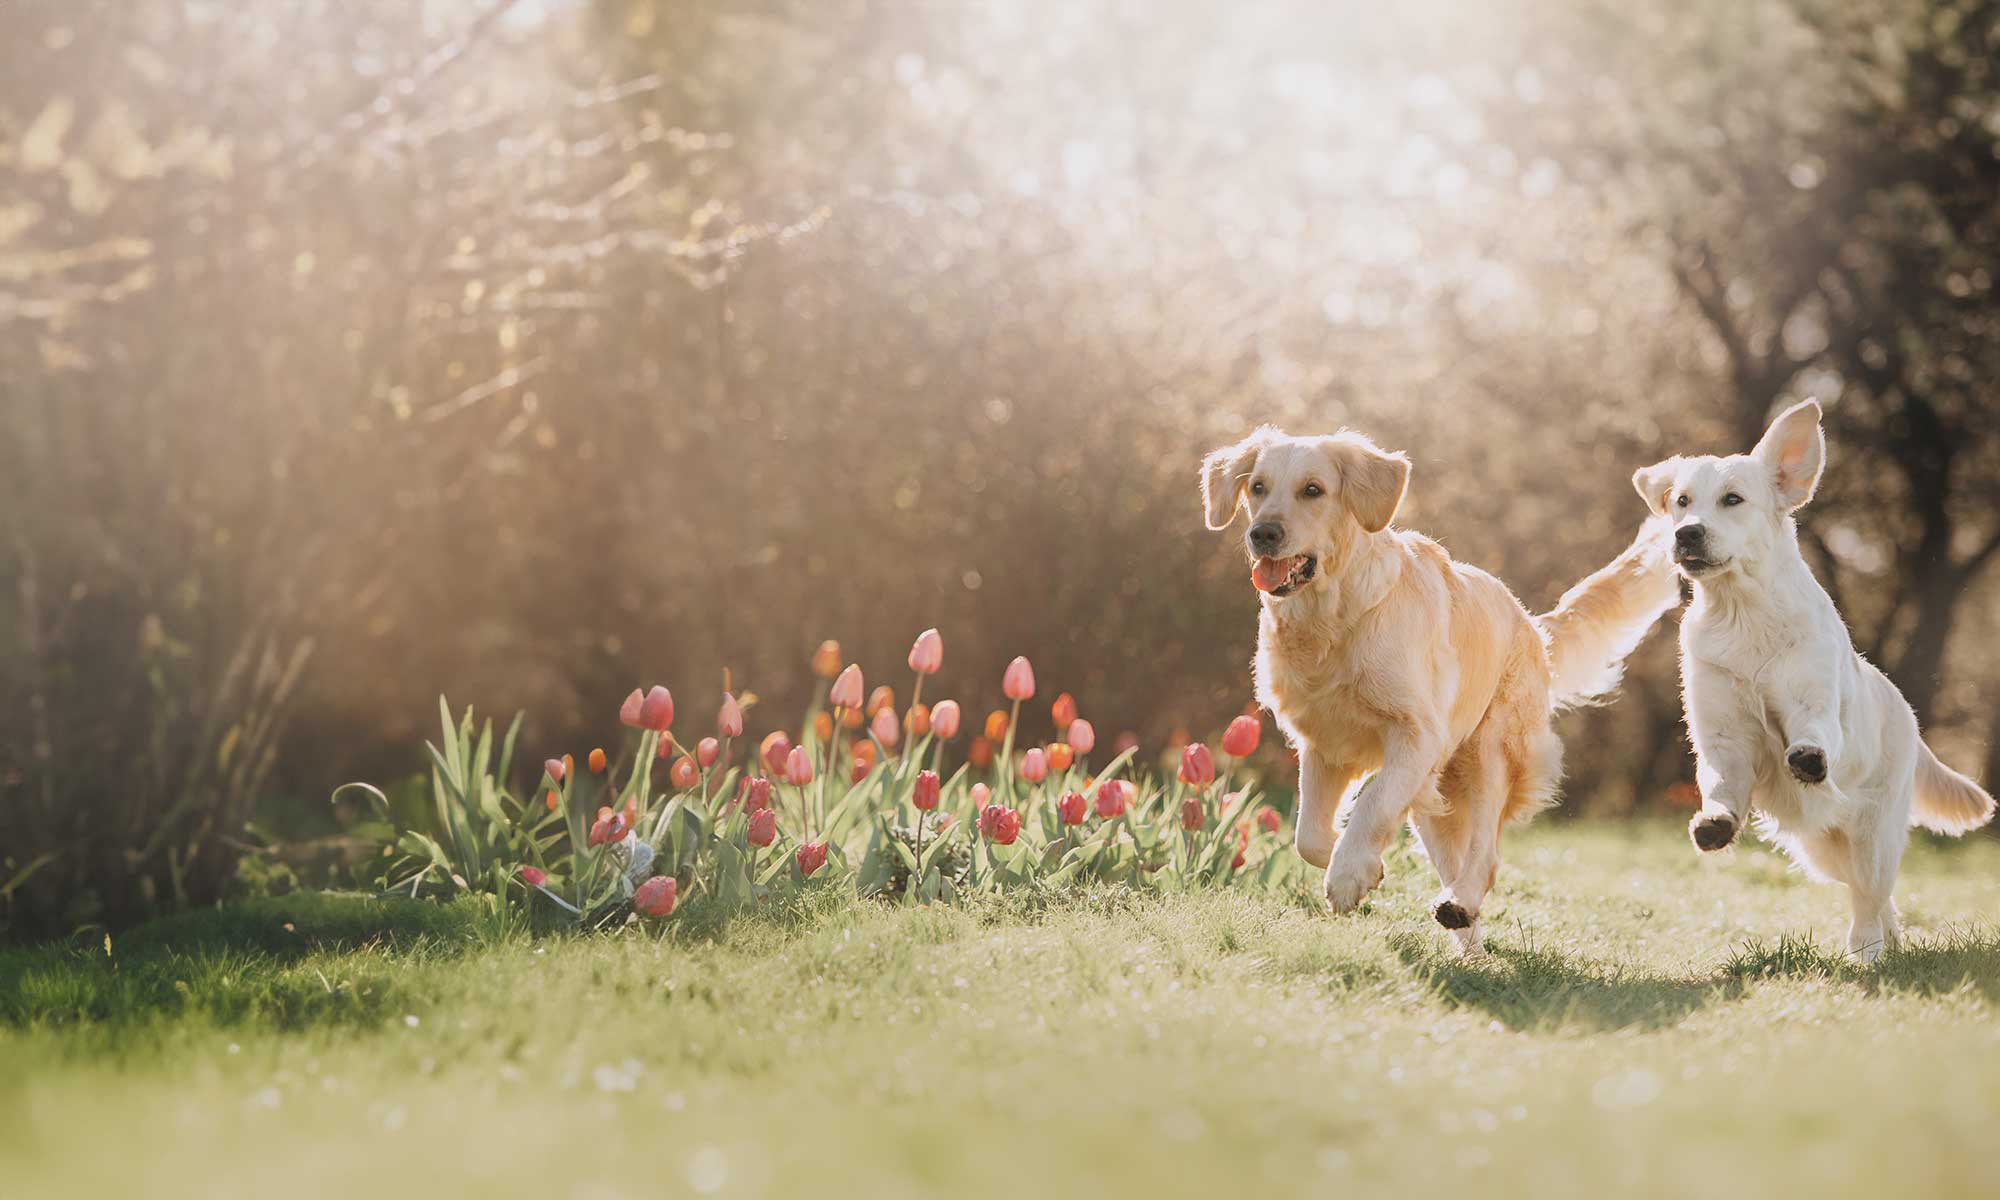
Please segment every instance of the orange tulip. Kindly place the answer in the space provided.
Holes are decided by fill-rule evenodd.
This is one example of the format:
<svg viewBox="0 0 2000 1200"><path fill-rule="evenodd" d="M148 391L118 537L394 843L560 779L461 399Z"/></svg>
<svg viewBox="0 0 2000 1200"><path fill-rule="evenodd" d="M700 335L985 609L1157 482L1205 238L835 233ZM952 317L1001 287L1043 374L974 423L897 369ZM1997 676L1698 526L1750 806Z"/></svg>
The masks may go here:
<svg viewBox="0 0 2000 1200"><path fill-rule="evenodd" d="M880 685L871 692L866 705L866 712L868 716L872 717L884 708L894 708L894 693L892 688L887 685Z"/></svg>
<svg viewBox="0 0 2000 1200"><path fill-rule="evenodd" d="M699 778L699 770L695 759L682 754L673 764L669 774L670 783L677 789L685 790L694 787Z"/></svg>
<svg viewBox="0 0 2000 1200"><path fill-rule="evenodd" d="M607 766L607 760L605 752L602 748L593 748L588 757L588 765L591 772L595 774L600 774L604 772Z"/></svg>
<svg viewBox="0 0 2000 1200"><path fill-rule="evenodd" d="M1001 710L993 710L986 719L984 726L984 734L987 739L993 741L999 741L1004 737L1008 723L1008 714Z"/></svg>
<svg viewBox="0 0 2000 1200"><path fill-rule="evenodd" d="M872 765L877 759L877 752L874 744L866 740L857 740L852 744L851 749L852 756L858 761L864 761Z"/></svg>
<svg viewBox="0 0 2000 1200"><path fill-rule="evenodd" d="M1077 719L1078 713L1076 702L1070 693L1064 692L1057 697L1051 708L1053 722L1056 729L1065 730Z"/></svg>
<svg viewBox="0 0 2000 1200"><path fill-rule="evenodd" d="M968 749L968 763L976 769L985 769L991 765L994 755L994 748L991 741L982 736L974 738Z"/></svg>
<svg viewBox="0 0 2000 1200"><path fill-rule="evenodd" d="M1067 743L1057 742L1049 745L1046 751L1050 767L1056 771L1067 771L1072 764L1074 753L1071 747Z"/></svg>
<svg viewBox="0 0 2000 1200"><path fill-rule="evenodd" d="M812 658L811 663L814 674L822 678L832 679L841 669L841 648L837 641L830 639L822 642Z"/></svg>
<svg viewBox="0 0 2000 1200"><path fill-rule="evenodd" d="M551 788L546 795L545 802L547 811L554 812L559 808L560 800L558 792Z"/></svg>
<svg viewBox="0 0 2000 1200"><path fill-rule="evenodd" d="M863 710L858 707L841 709L841 726L846 729L858 729L862 727L864 720Z"/></svg>
<svg viewBox="0 0 2000 1200"><path fill-rule="evenodd" d="M822 742L831 741L834 726L833 717L829 712L821 711L814 716L814 731L818 740Z"/></svg>
<svg viewBox="0 0 2000 1200"><path fill-rule="evenodd" d="M905 715L904 723L912 737L922 737L931 731L931 715L929 707L920 702L912 706Z"/></svg>

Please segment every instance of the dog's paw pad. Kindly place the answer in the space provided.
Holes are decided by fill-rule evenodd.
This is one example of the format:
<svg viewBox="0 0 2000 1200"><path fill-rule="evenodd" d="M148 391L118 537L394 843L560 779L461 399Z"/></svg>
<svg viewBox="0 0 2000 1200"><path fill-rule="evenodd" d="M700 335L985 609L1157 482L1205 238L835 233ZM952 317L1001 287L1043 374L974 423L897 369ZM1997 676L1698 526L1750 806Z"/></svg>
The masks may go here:
<svg viewBox="0 0 2000 1200"><path fill-rule="evenodd" d="M1733 840L1737 831L1737 822L1729 815L1718 814L1714 815L1699 815L1690 823L1690 833L1697 849L1703 852L1713 852L1728 846Z"/></svg>
<svg viewBox="0 0 2000 1200"><path fill-rule="evenodd" d="M1796 745L1788 751L1786 761L1793 777L1802 783L1815 784L1824 782L1827 777L1827 765L1825 752L1814 745Z"/></svg>
<svg viewBox="0 0 2000 1200"><path fill-rule="evenodd" d="M1445 929L1456 930L1467 929L1472 923L1472 917L1461 904L1454 900L1446 899L1438 902L1433 913L1436 922Z"/></svg>

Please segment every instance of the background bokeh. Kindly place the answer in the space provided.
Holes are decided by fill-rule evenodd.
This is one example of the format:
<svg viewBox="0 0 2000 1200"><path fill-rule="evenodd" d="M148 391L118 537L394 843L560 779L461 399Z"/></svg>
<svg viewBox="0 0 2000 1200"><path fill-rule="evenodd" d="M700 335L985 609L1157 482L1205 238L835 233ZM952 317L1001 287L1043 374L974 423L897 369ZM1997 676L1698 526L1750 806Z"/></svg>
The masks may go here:
<svg viewBox="0 0 2000 1200"><path fill-rule="evenodd" d="M1197 456L1267 419L1303 432L1355 425L1416 463L1404 520L1505 579L1537 610L1623 545L1643 513L1628 475L1669 452L1746 449L1776 407L1810 394L1828 406L1832 465L1802 535L1864 649L1895 676L1954 765L2000 778L2000 298L2000 2L1892 0L1505 0L1487 5L896 0L10 0L0 30L0 925L47 931L215 895L252 816L280 830L324 821L332 783L412 770L439 691L497 714L526 709L526 757L606 738L617 699L638 682L667 681L703 721L725 671L765 698L753 734L799 712L822 637L883 674L928 624L946 634L944 689L983 712L1008 656L1031 654L1047 691L1073 690L1101 731L1210 734L1247 701L1255 603L1236 541L1202 532L1194 489ZM1688 777L1668 628L1642 649L1617 704L1567 717L1572 815L1663 811Z"/></svg>

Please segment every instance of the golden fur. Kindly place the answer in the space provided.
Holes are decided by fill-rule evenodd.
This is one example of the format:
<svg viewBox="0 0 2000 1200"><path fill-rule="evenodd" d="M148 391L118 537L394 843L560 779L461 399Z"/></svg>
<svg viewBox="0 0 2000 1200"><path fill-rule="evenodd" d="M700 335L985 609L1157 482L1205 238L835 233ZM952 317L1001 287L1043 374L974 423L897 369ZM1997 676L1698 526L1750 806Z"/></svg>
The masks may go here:
<svg viewBox="0 0 2000 1200"><path fill-rule="evenodd" d="M1661 613L1678 601L1678 588L1656 531L1650 528L1618 559L1570 591L1550 615L1532 617L1504 584L1483 570L1455 561L1434 540L1389 526L1408 482L1409 462L1352 433L1296 438L1267 427L1206 457L1201 480L1209 529L1226 528L1243 509L1268 561L1317 564L1290 595L1263 594L1255 675L1257 695L1299 752L1301 767L1296 847L1308 863L1326 868L1325 891L1335 912L1351 911L1382 878L1382 853L1408 817L1444 884L1433 913L1471 952L1480 948L1479 906L1495 880L1501 826L1531 816L1554 800L1562 751L1550 724L1553 708L1615 687L1620 662ZM1336 840L1335 812L1356 782L1373 775L1347 806L1347 821Z"/></svg>

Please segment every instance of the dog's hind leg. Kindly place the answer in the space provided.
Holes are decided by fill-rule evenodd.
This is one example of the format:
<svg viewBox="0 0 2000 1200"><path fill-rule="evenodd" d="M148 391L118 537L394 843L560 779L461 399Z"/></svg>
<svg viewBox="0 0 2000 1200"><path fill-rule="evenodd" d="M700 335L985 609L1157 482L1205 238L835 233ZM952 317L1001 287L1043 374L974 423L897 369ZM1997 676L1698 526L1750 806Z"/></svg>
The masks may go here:
<svg viewBox="0 0 2000 1200"><path fill-rule="evenodd" d="M1447 806L1442 812L1417 812L1413 818L1443 886L1433 903L1433 919L1452 932L1467 955L1483 952L1483 933L1480 923L1481 906L1497 875L1499 822L1507 800L1510 772L1494 738L1486 737L1463 748L1448 766L1439 785Z"/></svg>
<svg viewBox="0 0 2000 1200"><path fill-rule="evenodd" d="M1899 918L1892 896L1903 847L1903 839L1873 828L1850 832L1838 829L1800 837L1798 847L1814 868L1849 888L1852 916L1846 942L1847 954L1863 963L1873 963L1885 950L1899 949L1901 943Z"/></svg>

